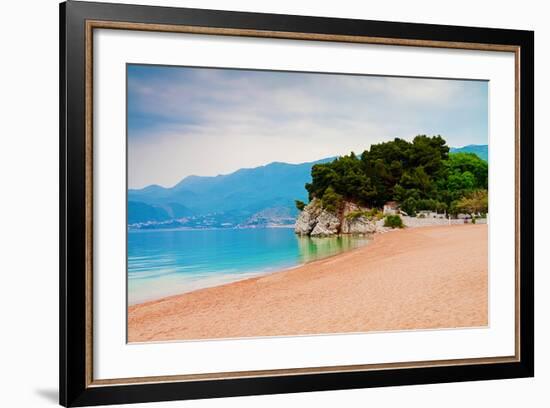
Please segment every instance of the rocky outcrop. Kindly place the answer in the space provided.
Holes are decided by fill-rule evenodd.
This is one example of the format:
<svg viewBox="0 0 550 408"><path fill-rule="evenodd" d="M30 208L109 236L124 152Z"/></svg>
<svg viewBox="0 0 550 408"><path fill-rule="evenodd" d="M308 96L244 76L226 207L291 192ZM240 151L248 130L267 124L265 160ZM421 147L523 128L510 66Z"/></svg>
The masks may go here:
<svg viewBox="0 0 550 408"><path fill-rule="evenodd" d="M298 217L295 226L295 233L299 235L306 235L319 237L340 234L371 234L379 231L384 228L375 220L370 219L364 214L369 210L350 202L345 202L342 209L339 214L335 214L322 208L320 200L314 198L301 212Z"/></svg>
<svg viewBox="0 0 550 408"><path fill-rule="evenodd" d="M343 218L341 232L348 234L368 234L377 232L378 227L376 222L373 222L363 216L361 216L350 220Z"/></svg>
<svg viewBox="0 0 550 408"><path fill-rule="evenodd" d="M310 235L317 223L317 219L320 214L322 210L320 200L314 199L301 211L296 221L295 226L295 233L299 235Z"/></svg>
<svg viewBox="0 0 550 408"><path fill-rule="evenodd" d="M333 214L325 210L322 210L316 220L317 221L313 229L310 234L312 236L317 236L317 237L334 235L339 233L340 227L340 219Z"/></svg>
<svg viewBox="0 0 550 408"><path fill-rule="evenodd" d="M348 234L368 234L377 232L377 227L376 223L365 216L364 213L369 210L350 202L346 202L343 209L341 227L341 233Z"/></svg>

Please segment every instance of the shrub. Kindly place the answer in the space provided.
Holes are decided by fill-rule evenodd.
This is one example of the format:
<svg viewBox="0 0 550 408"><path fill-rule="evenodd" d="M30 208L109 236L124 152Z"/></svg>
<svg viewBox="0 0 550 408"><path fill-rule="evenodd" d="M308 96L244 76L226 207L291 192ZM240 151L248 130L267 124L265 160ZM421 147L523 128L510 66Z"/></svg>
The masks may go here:
<svg viewBox="0 0 550 408"><path fill-rule="evenodd" d="M410 216L415 216L418 209L418 200L412 197L408 197L408 198L404 200L401 204L400 208Z"/></svg>
<svg viewBox="0 0 550 408"><path fill-rule="evenodd" d="M383 218L383 214L380 210L376 208L371 208L373 209L363 210L357 210L351 211L346 215L346 219L350 220L354 220L358 218L363 217L369 220L369 221L382 219Z"/></svg>
<svg viewBox="0 0 550 408"><path fill-rule="evenodd" d="M335 192L333 188L330 185L325 191L321 200L323 208L328 211L333 213L337 213L341 209L343 202L343 196Z"/></svg>
<svg viewBox="0 0 550 408"><path fill-rule="evenodd" d="M366 211L366 216L369 220L376 219L380 219L383 217L383 213L381 212L376 208L369 209L371 210Z"/></svg>
<svg viewBox="0 0 550 408"><path fill-rule="evenodd" d="M385 217L384 221L384 225L385 227L396 228L403 228L403 222L400 216L398 215L389 215Z"/></svg>
<svg viewBox="0 0 550 408"><path fill-rule="evenodd" d="M299 200L295 200L295 203L296 207L299 211L303 211L306 205L303 201Z"/></svg>
<svg viewBox="0 0 550 408"><path fill-rule="evenodd" d="M346 216L346 219L350 220L354 220L362 216L365 216L367 212L359 210L349 212Z"/></svg>
<svg viewBox="0 0 550 408"><path fill-rule="evenodd" d="M455 203L456 211L458 212L462 212L467 214L486 213L488 212L488 195L487 190L476 190L463 197Z"/></svg>

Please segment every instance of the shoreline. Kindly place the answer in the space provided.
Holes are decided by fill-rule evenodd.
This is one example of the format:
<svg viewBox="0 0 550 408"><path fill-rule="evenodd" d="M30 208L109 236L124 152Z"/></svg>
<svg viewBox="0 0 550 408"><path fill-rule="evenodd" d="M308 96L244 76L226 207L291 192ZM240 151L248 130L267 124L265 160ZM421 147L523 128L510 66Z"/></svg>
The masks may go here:
<svg viewBox="0 0 550 408"><path fill-rule="evenodd" d="M394 231L400 231L400 229L390 230L369 234L340 234L328 237L306 237L312 239L332 239L347 236L353 236L356 238L363 238L368 240L367 243L358 247L346 250L343 252L332 254L319 259L308 260L295 264L295 265L272 269L268 268L239 273L226 274L222 274L218 276L219 283L201 286L185 291L181 291L177 293L167 294L138 302L132 303L128 299L127 306L130 307L158 301L172 297L192 293L198 291L215 287L222 286L246 280L294 269L315 262L330 258L336 256L358 249L371 243L376 235ZM223 279L234 275L234 280ZM145 231L172 231L171 230L147 230ZM210 282L215 279L209 278Z"/></svg>
<svg viewBox="0 0 550 408"><path fill-rule="evenodd" d="M128 308L156 302L201 291L233 284L239 282L243 282L248 280L260 278L274 274L283 273L298 268L316 263L361 249L371 244L375 236L389 232L396 231L396 232L401 230L391 230L374 234L370 234L369 238L369 242L361 246L347 250L343 252L329 255L323 258L307 261L280 269L241 273L244 275L253 275L251 276L245 277L224 283L210 286L200 287L192 290L145 301L140 303L129 304ZM241 274L236 274L236 276L240 276Z"/></svg>
<svg viewBox="0 0 550 408"><path fill-rule="evenodd" d="M487 290L488 286L487 225L460 225L401 229L399 234L374 234L374 239L366 245L342 253L289 268L216 286L208 287L134 305L128 307L128 342L187 340L340 333L355 332L487 326L488 320Z"/></svg>

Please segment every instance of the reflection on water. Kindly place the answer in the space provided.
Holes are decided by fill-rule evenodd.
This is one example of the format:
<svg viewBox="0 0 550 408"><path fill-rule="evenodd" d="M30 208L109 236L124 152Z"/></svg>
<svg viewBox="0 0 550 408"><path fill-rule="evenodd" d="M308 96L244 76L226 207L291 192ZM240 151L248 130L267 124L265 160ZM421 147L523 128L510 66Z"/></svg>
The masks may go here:
<svg viewBox="0 0 550 408"><path fill-rule="evenodd" d="M323 238L297 237L292 229L282 228L260 229L194 230L163 230L129 231L128 238L128 303L133 304L230 282L292 267L308 262L328 257L363 245L368 242L368 238L364 237L347 236Z"/></svg>
<svg viewBox="0 0 550 408"><path fill-rule="evenodd" d="M368 238L357 236L349 236L328 237L319 238L317 237L296 237L299 253L300 263L304 263L328 257L363 245L368 242Z"/></svg>

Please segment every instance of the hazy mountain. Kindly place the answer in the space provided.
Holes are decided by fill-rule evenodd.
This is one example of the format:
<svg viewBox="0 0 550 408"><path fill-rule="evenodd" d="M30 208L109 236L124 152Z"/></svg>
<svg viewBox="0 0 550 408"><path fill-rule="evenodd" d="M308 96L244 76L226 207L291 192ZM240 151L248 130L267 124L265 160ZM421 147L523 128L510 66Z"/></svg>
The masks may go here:
<svg viewBox="0 0 550 408"><path fill-rule="evenodd" d="M488 161L488 145L468 145L463 147L457 148L451 147L450 150L451 153L457 153L462 152L469 153L473 153L483 160Z"/></svg>
<svg viewBox="0 0 550 408"><path fill-rule="evenodd" d="M188 176L171 188L153 185L137 190L128 190L128 224L150 221L158 222L185 217L185 223L191 226L230 224L234 226L241 224L251 225L268 224L270 219L280 223L291 223L297 212L294 202L297 198L307 202L307 193L303 185L311 180L311 168L314 164L328 162L335 158L328 158L317 161L299 164L275 162L255 168L241 169L229 174L212 177Z"/></svg>
<svg viewBox="0 0 550 408"><path fill-rule="evenodd" d="M178 203L154 204L149 204L142 202L129 199L128 202L128 223L130 224L141 223L150 221L157 222L173 219L179 219L193 214L194 213L184 206Z"/></svg>

